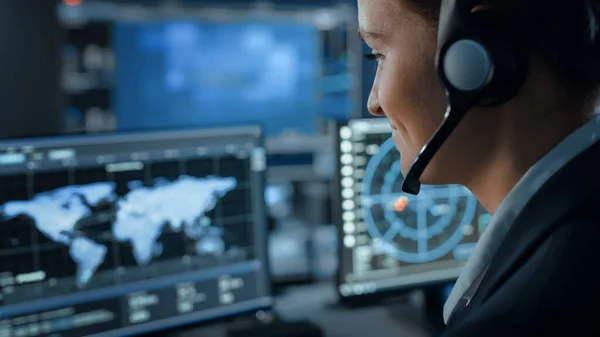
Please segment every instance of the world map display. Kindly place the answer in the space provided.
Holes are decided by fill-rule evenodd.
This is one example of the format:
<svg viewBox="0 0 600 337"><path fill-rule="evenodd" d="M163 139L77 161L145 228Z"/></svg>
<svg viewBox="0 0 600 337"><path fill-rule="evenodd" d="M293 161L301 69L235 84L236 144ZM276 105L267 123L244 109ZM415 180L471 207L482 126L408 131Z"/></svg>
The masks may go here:
<svg viewBox="0 0 600 337"><path fill-rule="evenodd" d="M147 186L141 181L133 181L128 184L129 192L120 198L116 192L116 184L112 182L100 182L83 185L68 186L37 194L31 200L7 202L0 206L0 211L6 220L23 215L32 218L37 229L52 241L68 246L70 256L77 266L76 282L78 287L84 287L90 280L107 255L107 246L87 236L79 229L92 213L92 208L102 203L114 204L114 220L111 227L111 235L113 239L122 242L127 242L131 245L136 262L140 265L148 264L152 258L161 255L161 247L156 242L167 224L173 232L182 232L196 243L196 253L201 254L220 254L226 249L220 228L211 225L211 220L204 215L215 207L219 199L238 186L236 178L210 176L202 178L183 175L174 180L155 179L151 186Z"/></svg>

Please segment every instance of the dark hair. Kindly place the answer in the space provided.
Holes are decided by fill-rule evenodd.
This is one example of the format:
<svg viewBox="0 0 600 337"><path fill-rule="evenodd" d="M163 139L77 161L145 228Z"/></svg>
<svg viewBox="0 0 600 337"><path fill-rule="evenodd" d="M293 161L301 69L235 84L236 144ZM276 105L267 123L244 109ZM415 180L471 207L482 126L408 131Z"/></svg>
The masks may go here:
<svg viewBox="0 0 600 337"><path fill-rule="evenodd" d="M600 89L600 39L597 35L600 29L597 19L600 15L600 0L520 0L512 1L508 0L488 1L483 0L482 4L514 7L515 15L522 15L523 21L521 30L532 52L545 61L554 71L558 79L569 93L585 95L594 94ZM400 0L405 2L429 23L436 26L439 20L439 15L441 0ZM514 25L518 19L510 22Z"/></svg>

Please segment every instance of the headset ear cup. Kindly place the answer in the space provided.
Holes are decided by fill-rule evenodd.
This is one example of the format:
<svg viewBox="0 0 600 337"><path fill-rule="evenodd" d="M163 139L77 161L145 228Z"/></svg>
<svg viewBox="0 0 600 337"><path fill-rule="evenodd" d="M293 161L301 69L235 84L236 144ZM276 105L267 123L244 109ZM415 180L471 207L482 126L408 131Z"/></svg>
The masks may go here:
<svg viewBox="0 0 600 337"><path fill-rule="evenodd" d="M463 39L453 43L447 48L442 61L443 71L447 84L460 91L467 92L479 91L485 88L492 78L494 69L492 59L488 51L483 45L476 41L471 39Z"/></svg>
<svg viewBox="0 0 600 337"><path fill-rule="evenodd" d="M513 42L502 43L502 40L491 43L483 43L476 39L464 38L453 42L443 49L439 59L438 70L449 94L477 94L481 97L476 105L486 107L497 106L505 103L518 94L526 79L529 68L529 58L524 48L520 48Z"/></svg>

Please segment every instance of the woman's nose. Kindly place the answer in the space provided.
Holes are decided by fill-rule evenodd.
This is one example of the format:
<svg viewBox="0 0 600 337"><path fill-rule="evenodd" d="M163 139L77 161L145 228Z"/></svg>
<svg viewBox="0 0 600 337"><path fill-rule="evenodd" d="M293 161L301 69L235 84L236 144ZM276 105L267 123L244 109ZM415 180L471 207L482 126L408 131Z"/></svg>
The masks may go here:
<svg viewBox="0 0 600 337"><path fill-rule="evenodd" d="M372 90L369 97L368 101L367 106L368 111L373 115L378 116L384 116L384 113L379 102L379 100L376 93L375 94L375 90Z"/></svg>

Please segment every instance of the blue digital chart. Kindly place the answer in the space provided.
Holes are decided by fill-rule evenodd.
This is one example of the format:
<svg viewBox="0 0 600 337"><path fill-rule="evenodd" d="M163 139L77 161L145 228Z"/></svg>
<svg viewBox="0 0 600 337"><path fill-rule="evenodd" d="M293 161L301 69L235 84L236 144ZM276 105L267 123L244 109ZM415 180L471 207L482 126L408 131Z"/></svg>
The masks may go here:
<svg viewBox="0 0 600 337"><path fill-rule="evenodd" d="M339 170L341 199L340 222L342 236L340 241L342 253L340 263L341 284L339 293L343 296L359 295L382 289L443 280L447 281L457 277L462 266L470 256L478 240L490 221L490 215L467 188L459 185L424 185L418 195L405 194L401 189L404 178L401 170L400 155L390 137L391 129L387 121L380 119L361 119L352 121L339 129Z"/></svg>
<svg viewBox="0 0 600 337"><path fill-rule="evenodd" d="M287 133L314 134L317 129L318 103L317 97L319 69L319 31L311 25L294 23L256 22L182 22L118 23L113 30L114 48L117 62L113 100L114 113L120 130L173 128L195 126L219 126L226 125L261 124L269 137Z"/></svg>
<svg viewBox="0 0 600 337"><path fill-rule="evenodd" d="M465 187L457 185L423 186L419 195L410 195L400 191L404 179L401 172L399 155L392 140L388 139L381 146L378 153L371 158L366 167L361 189L361 209L370 235L379 243L382 250L400 260L410 263L421 263L430 262L441 258L452 252L464 239L475 231L473 227L478 210L478 201Z"/></svg>

